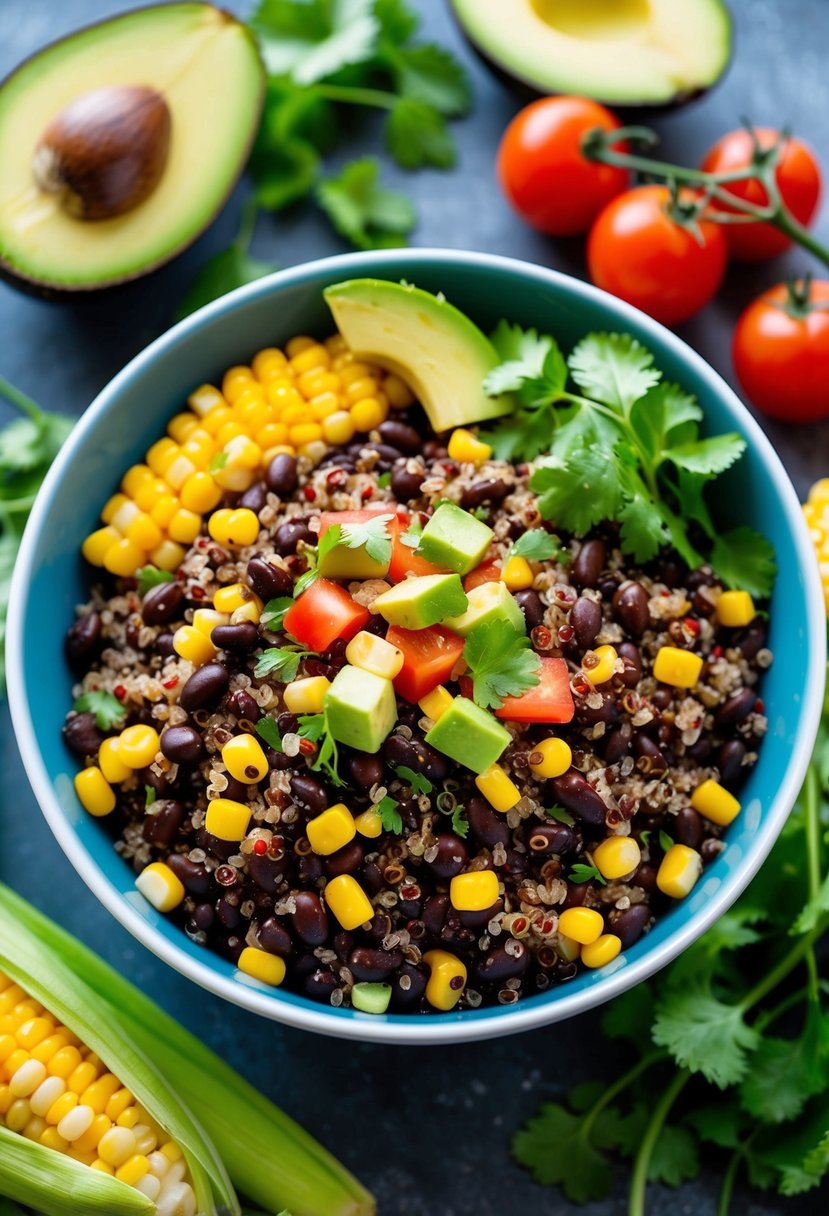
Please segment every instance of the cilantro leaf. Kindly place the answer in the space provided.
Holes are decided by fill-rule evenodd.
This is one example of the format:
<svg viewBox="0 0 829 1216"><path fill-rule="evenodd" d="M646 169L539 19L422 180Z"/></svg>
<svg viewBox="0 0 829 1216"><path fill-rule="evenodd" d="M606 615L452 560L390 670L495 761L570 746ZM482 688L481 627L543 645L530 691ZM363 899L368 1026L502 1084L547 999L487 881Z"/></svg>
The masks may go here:
<svg viewBox="0 0 829 1216"><path fill-rule="evenodd" d="M392 542L388 532L388 525L394 518L393 514L379 514L364 522L341 524L341 535L339 543L350 549L364 548L368 556L378 563L386 563L391 559Z"/></svg>
<svg viewBox="0 0 829 1216"><path fill-rule="evenodd" d="M751 1067L741 1085L741 1104L748 1113L766 1123L779 1123L794 1119L800 1114L808 1099L829 1087L829 1024L813 1001L808 1006L805 1028L799 1038L793 1040L771 1037L764 1038L752 1056Z"/></svg>
<svg viewBox="0 0 829 1216"><path fill-rule="evenodd" d="M401 835L403 831L403 821L398 809L398 801L387 794L374 808L375 813L380 817L384 831L397 835Z"/></svg>
<svg viewBox="0 0 829 1216"><path fill-rule="evenodd" d="M723 472L738 460L746 449L746 442L743 437L735 433L726 433L709 438L670 447L666 453L667 458L678 467L683 468L690 472L708 475L716 475Z"/></svg>
<svg viewBox="0 0 829 1216"><path fill-rule="evenodd" d="M601 450L597 445L582 443L571 459L566 461L554 455L540 460L531 477L530 486L539 496L538 507L543 518L552 520L560 527L581 536L603 520L618 518L623 502L623 473L615 453Z"/></svg>
<svg viewBox="0 0 829 1216"><path fill-rule="evenodd" d="M759 1142L757 1148L766 1164L770 1164L779 1171L778 1189L781 1194L789 1196L806 1193L819 1185L829 1169L829 1109L824 1095L810 1106L803 1120L789 1130L776 1129L773 1140Z"/></svg>
<svg viewBox="0 0 829 1216"><path fill-rule="evenodd" d="M550 448L555 427L552 408L543 407L534 411L519 410L500 419L491 430L483 431L480 437L491 445L496 459L503 460L533 459Z"/></svg>
<svg viewBox="0 0 829 1216"><path fill-rule="evenodd" d="M256 663L254 674L258 679L268 676L276 677L282 683L289 683L295 679L301 662L313 652L294 646L273 647L263 650Z"/></svg>
<svg viewBox="0 0 829 1216"><path fill-rule="evenodd" d="M299 716L297 733L302 737L318 744L318 751L311 767L313 771L324 771L331 782L337 786L343 786L347 783L340 777L338 770L339 755L336 741L331 734L326 712Z"/></svg>
<svg viewBox="0 0 829 1216"><path fill-rule="evenodd" d="M661 374L653 365L653 355L630 334L610 333L593 333L586 336L573 350L568 361L573 378L580 388L594 400L611 407L625 415L629 414L635 402L644 396L661 378Z"/></svg>
<svg viewBox="0 0 829 1216"><path fill-rule="evenodd" d="M566 383L567 371L566 364L554 339L548 335L541 335L534 329L523 330L520 326L502 320L492 334L490 340L503 361L487 375L484 381L484 390L490 396L497 396L509 392L519 392L528 381L535 381L545 378L545 368L548 372L551 385L557 383L560 391Z"/></svg>
<svg viewBox="0 0 829 1216"><path fill-rule="evenodd" d="M537 528L525 532L511 547L509 552L510 556L521 556L533 560L541 561L553 558L559 559L564 551L558 538L548 533L543 529Z"/></svg>
<svg viewBox="0 0 829 1216"><path fill-rule="evenodd" d="M581 1204L604 1198L609 1192L612 1180L610 1167L602 1149L616 1146L618 1127L615 1119L610 1125L606 1119L596 1118L585 1131L585 1120L557 1103L547 1103L512 1138L512 1152L517 1161L529 1170L537 1183L544 1185L558 1184L572 1202Z"/></svg>
<svg viewBox="0 0 829 1216"><path fill-rule="evenodd" d="M666 853L673 847L675 842L669 834L663 830L660 830L658 837L660 848Z"/></svg>
<svg viewBox="0 0 829 1216"><path fill-rule="evenodd" d="M277 597L268 601L261 615L260 623L263 627L272 632L278 632L283 628L285 615L294 602L292 597Z"/></svg>
<svg viewBox="0 0 829 1216"><path fill-rule="evenodd" d="M75 702L73 707L76 712L81 713L89 712L94 714L97 726L103 731L107 731L120 727L126 717L126 709L118 699L112 693L102 690L94 690L82 694Z"/></svg>
<svg viewBox="0 0 829 1216"><path fill-rule="evenodd" d="M394 45L400 46L407 42L416 32L419 26L419 16L402 0L375 0L374 15L379 23L382 36Z"/></svg>
<svg viewBox="0 0 829 1216"><path fill-rule="evenodd" d="M749 527L738 527L723 533L718 533L714 539L710 559L713 567L728 586L746 590L758 598L767 598L771 593L777 568L772 545L766 538Z"/></svg>
<svg viewBox="0 0 829 1216"><path fill-rule="evenodd" d="M274 750L277 751L282 751L282 740L275 719L269 716L264 716L258 720L255 726L256 732L264 742Z"/></svg>
<svg viewBox="0 0 829 1216"><path fill-rule="evenodd" d="M576 863L571 869L568 875L568 879L575 884L582 884L593 881L597 881L602 885L606 885L606 880L594 864Z"/></svg>
<svg viewBox="0 0 829 1216"><path fill-rule="evenodd" d="M411 47L396 46L385 43L382 48L383 57L392 69L398 92L404 97L424 103L445 117L457 117L467 112L471 99L470 83L464 67L450 52L433 43L421 43Z"/></svg>
<svg viewBox="0 0 829 1216"><path fill-rule="evenodd" d="M158 568L153 565L145 565L138 569L135 574L138 594L143 598L155 586L174 581L174 577L172 573Z"/></svg>
<svg viewBox="0 0 829 1216"><path fill-rule="evenodd" d="M560 806L553 806L544 810L544 814L557 821L568 826L573 826L575 822L574 818L570 813Z"/></svg>
<svg viewBox="0 0 829 1216"><path fill-rule="evenodd" d="M257 34L267 70L274 76L289 75L299 84L308 85L335 73L350 64L361 63L373 54L380 25L373 14L374 0L262 0L251 19L251 24Z"/></svg>
<svg viewBox="0 0 829 1216"><path fill-rule="evenodd" d="M638 1046L648 1039L648 1033L654 1014L654 996L648 985L638 985L611 1002L602 1018L602 1029L609 1038L627 1040Z"/></svg>
<svg viewBox="0 0 829 1216"><path fill-rule="evenodd" d="M506 697L517 696L539 684L540 657L531 650L529 638L519 633L506 620L495 620L475 627L468 636L463 651L463 656L469 667L473 682L473 699L482 708L501 708Z"/></svg>
<svg viewBox="0 0 829 1216"><path fill-rule="evenodd" d="M452 829L455 834L465 839L469 831L469 824L463 807L459 805L454 808L452 813L451 820Z"/></svg>
<svg viewBox="0 0 829 1216"><path fill-rule="evenodd" d="M740 1082L748 1069L748 1055L759 1047L760 1036L757 1030L746 1024L740 1004L727 1004L718 999L705 984L697 984L667 993L658 1004L653 1029L653 1039L657 1045L666 1047L679 1065L700 1073L711 1083L723 1088Z"/></svg>
<svg viewBox="0 0 829 1216"><path fill-rule="evenodd" d="M395 772L398 778L410 786L414 794L427 794L431 793L434 787L431 781L426 777L421 774L417 773L407 766L402 765L395 768Z"/></svg>
<svg viewBox="0 0 829 1216"><path fill-rule="evenodd" d="M347 164L339 176L323 179L317 190L318 201L338 232L358 248L363 249L395 247L406 243L405 238L415 225L416 217L413 205L407 197L379 184L379 162L371 156Z"/></svg>
<svg viewBox="0 0 829 1216"><path fill-rule="evenodd" d="M277 263L256 259L250 255L249 248L255 224L256 212L255 200L249 200L244 209L239 233L231 245L207 261L201 268L176 312L176 320L180 320L216 299L239 287L256 280L278 269Z"/></svg>
<svg viewBox="0 0 829 1216"><path fill-rule="evenodd" d="M396 102L390 113L386 126L386 142L389 151L400 166L407 169L415 169L427 165L447 169L454 165L456 157L455 143L444 118L432 105L410 97L403 97Z"/></svg>
<svg viewBox="0 0 829 1216"><path fill-rule="evenodd" d="M250 167L256 186L256 201L266 210L279 210L308 195L314 187L321 160L320 153L328 144L337 126L333 108L313 91L295 86L290 81L271 78L268 83L264 113L251 156Z"/></svg>

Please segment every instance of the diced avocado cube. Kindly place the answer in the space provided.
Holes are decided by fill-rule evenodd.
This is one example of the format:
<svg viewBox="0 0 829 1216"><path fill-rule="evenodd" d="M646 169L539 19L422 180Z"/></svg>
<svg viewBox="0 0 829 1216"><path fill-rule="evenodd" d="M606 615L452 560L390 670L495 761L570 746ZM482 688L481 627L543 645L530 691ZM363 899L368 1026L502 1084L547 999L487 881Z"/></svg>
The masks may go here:
<svg viewBox="0 0 829 1216"><path fill-rule="evenodd" d="M465 611L468 602L458 574L423 575L406 579L375 599L372 606L390 624L411 630L423 629Z"/></svg>
<svg viewBox="0 0 829 1216"><path fill-rule="evenodd" d="M437 509L423 530L417 552L439 567L455 571L462 575L467 574L480 563L494 536L493 530L467 511L452 503L443 503Z"/></svg>
<svg viewBox="0 0 829 1216"><path fill-rule="evenodd" d="M324 702L329 731L335 740L364 752L376 753L393 728L397 719L396 699L391 681L347 664L340 670L326 694Z"/></svg>
<svg viewBox="0 0 829 1216"><path fill-rule="evenodd" d="M318 569L320 576L336 580L352 580L356 581L377 578L383 579L388 572L392 555L384 562L379 562L368 554L364 546L350 548L343 544L337 544L319 559Z"/></svg>
<svg viewBox="0 0 829 1216"><path fill-rule="evenodd" d="M497 761L511 740L510 732L489 713L465 697L457 696L426 735L424 740L438 750L479 775Z"/></svg>
<svg viewBox="0 0 829 1216"><path fill-rule="evenodd" d="M526 622L522 611L514 597L504 583L491 581L479 585L468 592L468 608L462 615L446 619L445 626L464 638L476 627L500 619L506 620L518 633L526 634Z"/></svg>
<svg viewBox="0 0 829 1216"><path fill-rule="evenodd" d="M350 581L386 577L391 562L392 546L388 528L394 516L390 514L377 514L366 511L323 512L321 518L320 541L320 552L318 560L318 572L323 577ZM369 526L373 536L367 536L363 544L348 544L342 529L361 527L365 530ZM341 529L340 540L327 551L323 539L335 525ZM369 548L378 549L387 549L387 555L380 560L369 552Z"/></svg>

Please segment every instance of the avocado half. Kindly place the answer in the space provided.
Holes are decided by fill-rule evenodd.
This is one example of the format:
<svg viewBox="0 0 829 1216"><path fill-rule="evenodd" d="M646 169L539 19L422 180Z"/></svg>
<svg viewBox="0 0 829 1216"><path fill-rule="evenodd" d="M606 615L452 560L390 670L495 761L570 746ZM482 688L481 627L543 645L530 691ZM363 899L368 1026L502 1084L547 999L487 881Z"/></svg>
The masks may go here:
<svg viewBox="0 0 829 1216"><path fill-rule="evenodd" d="M450 0L455 16L472 47L501 75L518 85L524 93L582 95L622 110L637 110L683 104L715 84L727 68L732 48L732 23L724 0L508 0Z"/></svg>
<svg viewBox="0 0 829 1216"><path fill-rule="evenodd" d="M252 33L231 14L205 3L174 3L135 10L78 31L34 54L0 84L0 273L13 284L43 294L96 290L137 278L171 259L200 235L221 209L244 167L258 125L266 76ZM60 194L43 187L44 136L67 156L73 184L101 180L102 160L110 185L122 183L119 166L132 175L129 196L114 206L86 207L87 219ZM139 158L134 166L128 165L130 150ZM94 128L83 128L91 111ZM103 114L97 102L106 99Z"/></svg>

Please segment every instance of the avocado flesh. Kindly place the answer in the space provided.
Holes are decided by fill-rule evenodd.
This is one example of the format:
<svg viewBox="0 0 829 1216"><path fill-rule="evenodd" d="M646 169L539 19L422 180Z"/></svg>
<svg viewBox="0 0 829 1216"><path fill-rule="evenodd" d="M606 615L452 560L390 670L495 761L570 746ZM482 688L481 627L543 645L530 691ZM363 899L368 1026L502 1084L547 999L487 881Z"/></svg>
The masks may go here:
<svg viewBox="0 0 829 1216"><path fill-rule="evenodd" d="M515 0L507 5L501 0L451 0L455 15L471 43L482 55L521 84L543 94L558 93L579 95L621 106L665 105L686 100L718 81L729 61L732 41L731 22L724 0Z"/></svg>
<svg viewBox="0 0 829 1216"><path fill-rule="evenodd" d="M205 229L222 206L245 163L261 109L264 75L254 40L244 25L209 5L186 3L142 9L88 28L51 45L21 65L0 87L0 265L7 274L44 288L87 290L133 278L172 257ZM113 219L85 223L66 214L55 196L39 191L32 174L32 154L47 125L68 103L89 90L131 83L150 86L163 95L171 112L171 147L161 180L147 199L132 211Z"/></svg>
<svg viewBox="0 0 829 1216"><path fill-rule="evenodd" d="M362 279L344 282L327 288L323 293L340 331L354 354L385 367L408 383L426 411L434 431L439 432L512 412L513 404L508 397L488 398L482 389L485 376L501 362L492 344L471 320L444 299L410 285L381 280Z"/></svg>

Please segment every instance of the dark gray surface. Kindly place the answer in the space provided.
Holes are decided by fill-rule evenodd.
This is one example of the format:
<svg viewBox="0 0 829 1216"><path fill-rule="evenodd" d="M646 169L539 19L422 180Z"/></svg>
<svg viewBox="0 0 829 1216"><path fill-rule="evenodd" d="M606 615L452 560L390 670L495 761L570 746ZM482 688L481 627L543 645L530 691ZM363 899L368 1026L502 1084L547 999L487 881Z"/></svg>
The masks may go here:
<svg viewBox="0 0 829 1216"><path fill-rule="evenodd" d="M555 1192L537 1189L507 1158L507 1137L540 1103L580 1079L606 1073L614 1051L601 1041L597 1016L491 1044L418 1051L337 1043L263 1022L199 991L140 948L94 901L52 840L26 782L4 707L0 713L3 797L0 809L0 876L123 970L324 1141L376 1191L383 1216L505 1216L520 1212L551 1216L583 1210L587 1216L622 1216L626 1206L621 1188L609 1202L577 1210ZM27 298L0 284L0 371L47 407L78 415L118 368L168 325L171 312L198 265L234 234L243 186L213 229L178 261L143 282L102 299L55 306ZM791 125L829 161L829 4L824 0L734 0L738 55L721 87L691 107L660 120L666 154L692 161L746 112L758 123ZM493 175L493 148L518 103L468 54L447 14L444 0L414 0L429 35L456 46L472 72L476 89L475 114L456 127L461 159L454 173L395 174L417 200L421 220L414 243L494 251L583 274L581 243L553 243L523 227L502 200ZM45 42L81 25L132 6L112 0L0 0L0 75ZM797 252L765 268L734 268L720 299L680 332L730 379L729 337L739 309L761 289L810 264ZM255 253L289 264L340 251L344 246L309 207L289 216L259 219ZM818 428L768 428L800 491L829 470L829 422ZM653 1191L651 1216L714 1216L716 1198L713 1176L680 1192ZM732 1210L742 1216L824 1213L826 1195L793 1201L739 1194ZM368 124L351 152L375 147ZM829 206L818 229L829 241Z"/></svg>

